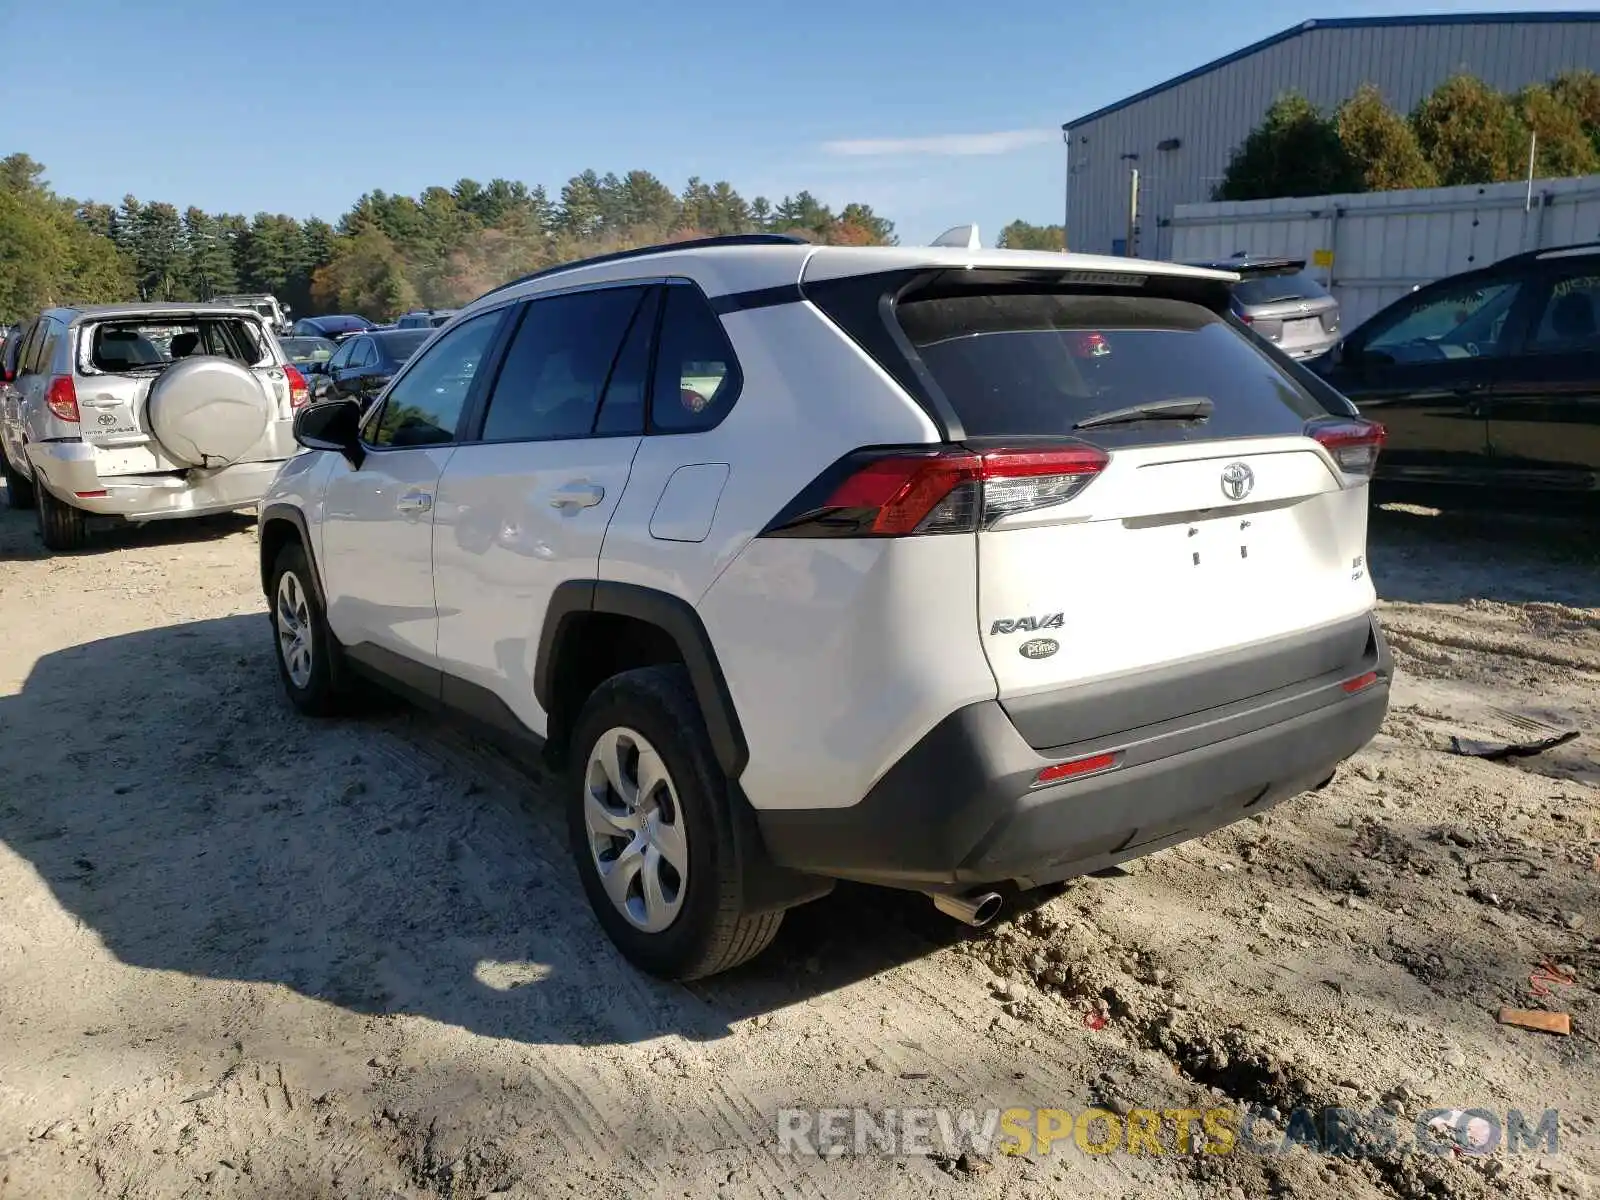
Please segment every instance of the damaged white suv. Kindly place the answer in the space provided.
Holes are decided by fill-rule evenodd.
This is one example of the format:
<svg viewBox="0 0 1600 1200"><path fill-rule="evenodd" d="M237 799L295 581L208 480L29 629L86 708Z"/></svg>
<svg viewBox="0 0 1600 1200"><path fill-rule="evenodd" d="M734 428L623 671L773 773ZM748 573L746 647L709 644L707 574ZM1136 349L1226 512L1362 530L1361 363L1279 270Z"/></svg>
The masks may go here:
<svg viewBox="0 0 1600 1200"><path fill-rule="evenodd" d="M982 925L1012 891L1068 878L1202 834L1322 784L1379 730L1392 674L1365 562L1368 486L1383 434L1346 401L1230 315L1232 275L1166 263L963 247L826 248L755 235L659 247L582 262L517 281L466 306L408 362L368 411L353 400L309 406L296 421L307 454L291 459L262 505L260 560L278 668L289 699L311 714L334 709L357 673L543 748L569 771L562 791L577 869L599 921L633 962L667 977L705 976L751 957L772 939L784 911L846 879L926 892L945 913Z"/></svg>
<svg viewBox="0 0 1600 1200"><path fill-rule="evenodd" d="M22 329L0 364L0 459L12 507L37 507L40 535L51 550L74 550L86 544L91 517L145 521L228 511L255 506L283 462L299 450L293 439L293 414L309 401L306 380L286 359L262 316L251 309L207 305L143 304L46 310Z"/></svg>

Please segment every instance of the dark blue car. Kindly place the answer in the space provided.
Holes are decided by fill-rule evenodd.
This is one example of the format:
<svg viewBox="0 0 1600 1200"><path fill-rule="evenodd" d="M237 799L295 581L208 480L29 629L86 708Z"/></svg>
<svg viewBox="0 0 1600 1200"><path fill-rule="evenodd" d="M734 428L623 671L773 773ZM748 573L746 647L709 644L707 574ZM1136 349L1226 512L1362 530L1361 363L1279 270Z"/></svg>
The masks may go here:
<svg viewBox="0 0 1600 1200"><path fill-rule="evenodd" d="M373 323L361 315L347 314L300 318L294 322L292 337L319 337L338 342L354 334L371 331L375 328Z"/></svg>

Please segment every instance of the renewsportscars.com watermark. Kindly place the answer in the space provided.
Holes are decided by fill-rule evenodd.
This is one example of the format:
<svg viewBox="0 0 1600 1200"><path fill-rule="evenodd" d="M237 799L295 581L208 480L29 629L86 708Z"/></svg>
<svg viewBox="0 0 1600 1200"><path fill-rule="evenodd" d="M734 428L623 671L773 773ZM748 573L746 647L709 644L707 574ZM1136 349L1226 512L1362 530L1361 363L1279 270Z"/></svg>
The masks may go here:
<svg viewBox="0 0 1600 1200"><path fill-rule="evenodd" d="M1559 1151L1559 1109L1546 1109L1536 1115L1510 1110L1434 1108L1407 1122L1386 1109L1302 1108L1283 1113L1253 1106L1244 1108L1133 1108L1120 1114L1101 1108L1069 1109L1020 1107L980 1109L939 1107L780 1109L776 1119L778 1153L831 1157L989 1154L1042 1155L1068 1150L1100 1155L1283 1154L1297 1147L1315 1153L1348 1157L1385 1156L1408 1150L1436 1155L1553 1154Z"/></svg>

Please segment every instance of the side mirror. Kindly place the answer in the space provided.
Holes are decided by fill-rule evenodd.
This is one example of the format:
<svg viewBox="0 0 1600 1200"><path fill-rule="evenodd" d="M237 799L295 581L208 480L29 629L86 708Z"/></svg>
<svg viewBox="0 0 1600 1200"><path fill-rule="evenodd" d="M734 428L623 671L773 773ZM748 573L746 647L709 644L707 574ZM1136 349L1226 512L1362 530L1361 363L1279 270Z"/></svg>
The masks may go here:
<svg viewBox="0 0 1600 1200"><path fill-rule="evenodd" d="M314 403L298 412L294 418L293 433L296 441L307 449L339 452L358 470L366 456L358 435L363 410L355 400L338 399Z"/></svg>

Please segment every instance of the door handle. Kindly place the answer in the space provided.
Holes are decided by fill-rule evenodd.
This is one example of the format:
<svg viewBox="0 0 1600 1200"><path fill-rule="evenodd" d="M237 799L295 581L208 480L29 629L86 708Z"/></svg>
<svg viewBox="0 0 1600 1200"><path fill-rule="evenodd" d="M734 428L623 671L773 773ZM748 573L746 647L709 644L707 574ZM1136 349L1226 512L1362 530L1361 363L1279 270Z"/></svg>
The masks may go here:
<svg viewBox="0 0 1600 1200"><path fill-rule="evenodd" d="M404 513L425 513L431 509L433 501L432 493L421 490L413 490L405 493L397 501L397 510Z"/></svg>
<svg viewBox="0 0 1600 1200"><path fill-rule="evenodd" d="M605 491L602 486L586 483L567 484L553 493L550 500L551 507L580 509L591 507L598 504L604 499Z"/></svg>

